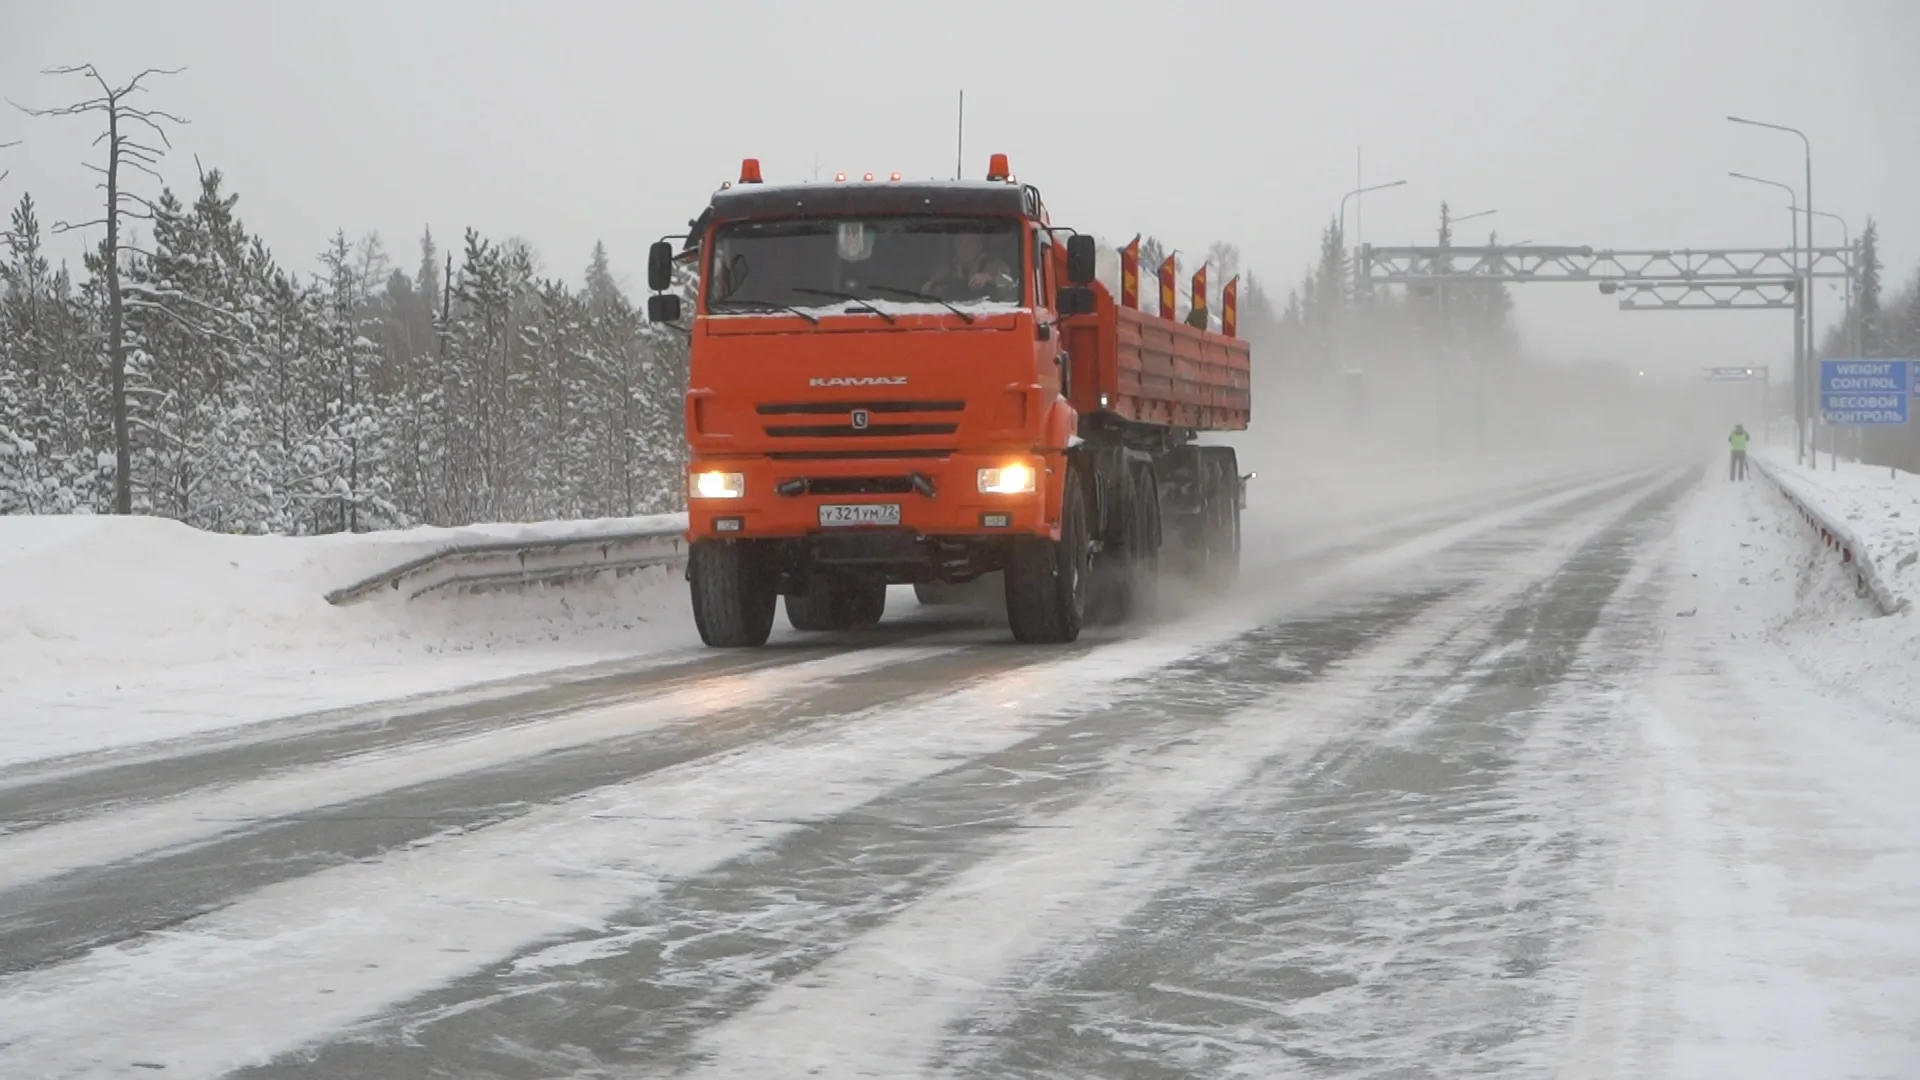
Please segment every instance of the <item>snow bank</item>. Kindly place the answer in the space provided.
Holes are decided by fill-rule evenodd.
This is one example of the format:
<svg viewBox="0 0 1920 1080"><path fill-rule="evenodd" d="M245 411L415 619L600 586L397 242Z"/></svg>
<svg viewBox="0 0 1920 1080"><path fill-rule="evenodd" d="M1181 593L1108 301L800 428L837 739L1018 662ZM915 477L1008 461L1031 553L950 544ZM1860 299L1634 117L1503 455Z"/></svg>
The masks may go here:
<svg viewBox="0 0 1920 1080"><path fill-rule="evenodd" d="M1823 469L1794 464L1792 450L1770 446L1757 455L1767 474L1788 494L1824 520L1862 566L1871 583L1885 594L1884 607L1913 609L1920 597L1920 509L1920 475L1891 471L1884 467L1841 461L1836 469L1823 455Z"/></svg>
<svg viewBox="0 0 1920 1080"><path fill-rule="evenodd" d="M1572 1078L1912 1077L1920 1052L1920 788L1920 725L1915 724L1920 638L1910 614L1883 617L1853 592L1836 558L1809 541L1806 526L1762 479L1729 483L1720 458L1675 520L1669 620L1654 664L1625 695L1625 716L1636 721L1640 746L1622 779L1624 860L1606 899L1609 910L1593 950L1600 976L1583 1006Z"/></svg>
<svg viewBox="0 0 1920 1080"><path fill-rule="evenodd" d="M641 645L693 641L684 595L665 569L600 580L593 586L515 594L424 598L411 604L378 599L349 607L332 607L323 593L410 560L463 543L567 539L684 525L682 515L585 521L415 529L369 534L297 538L219 535L163 519L139 517L0 517L0 763L100 746L167 737L217 726L631 655ZM519 645L509 657L494 647Z"/></svg>
<svg viewBox="0 0 1920 1080"><path fill-rule="evenodd" d="M1861 698L1888 714L1920 724L1920 614L1913 605L1887 616L1857 589L1848 567L1813 534L1791 506L1768 490L1766 479L1755 478L1744 484L1727 483L1717 463L1706 492L1687 521L1683 542L1699 550L1716 552L1717 567L1686 566L1695 577L1731 577L1744 639L1779 647L1798 669L1836 694ZM1920 580L1911 561L1916 544L1911 525L1903 532L1900 523L1920 516L1920 479L1908 473L1890 481L1885 469L1842 466L1840 472L1816 472L1793 465L1790 448L1782 461L1769 450L1766 464L1783 488L1830 521L1847 529L1857 558L1870 559L1895 597L1910 599L1920 593Z"/></svg>

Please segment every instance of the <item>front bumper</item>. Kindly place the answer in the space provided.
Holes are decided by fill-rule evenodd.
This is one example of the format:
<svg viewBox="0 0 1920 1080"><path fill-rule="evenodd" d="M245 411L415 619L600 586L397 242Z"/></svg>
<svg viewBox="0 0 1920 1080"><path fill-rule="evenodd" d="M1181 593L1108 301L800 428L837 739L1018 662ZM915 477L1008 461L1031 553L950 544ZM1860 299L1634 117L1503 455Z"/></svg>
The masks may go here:
<svg viewBox="0 0 1920 1080"><path fill-rule="evenodd" d="M689 539L718 538L780 539L879 531L930 537L954 537L1026 535L1058 538L1058 488L1064 467L1064 456L958 452L939 458L778 459L764 456L703 458L691 463L689 475L712 470L743 476L742 496L729 499L689 498ZM1035 491L1021 494L983 494L978 491L978 471L1001 467L1021 461L1037 469ZM822 506L897 505L901 511L898 525L822 526L820 512Z"/></svg>

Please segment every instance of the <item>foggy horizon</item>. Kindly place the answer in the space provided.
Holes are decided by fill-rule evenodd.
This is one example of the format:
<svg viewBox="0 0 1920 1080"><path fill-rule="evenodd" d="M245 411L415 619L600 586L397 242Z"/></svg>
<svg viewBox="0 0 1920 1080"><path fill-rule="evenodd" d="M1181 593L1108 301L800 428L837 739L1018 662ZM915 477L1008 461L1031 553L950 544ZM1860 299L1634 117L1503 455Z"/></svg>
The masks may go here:
<svg viewBox="0 0 1920 1080"><path fill-rule="evenodd" d="M267 240L280 264L308 276L330 235L378 233L396 266L412 269L423 229L447 249L471 226L490 239L525 238L550 276L578 281L595 241L607 244L618 279L638 293L646 243L681 229L744 156L759 157L771 182L871 171L946 177L954 172L956 94L966 90L965 170L974 176L996 150L1045 193L1057 221L1117 242L1142 231L1190 254L1228 240L1282 304L1354 181L1361 150L1366 184L1405 180L1405 186L1352 201L1349 237L1380 245L1433 244L1443 200L1459 215L1498 210L1456 229L1456 245L1524 241L1615 249L1786 246L1785 194L1728 178L1731 169L1801 186L1802 145L1791 135L1728 124L1728 113L1803 128L1813 140L1815 209L1844 215L1856 236L1872 214L1879 222L1889 292L1920 266L1920 217L1902 203L1900 178L1920 172L1920 148L1902 139L1902 105L1920 86L1898 60L1920 49L1920 13L1895 2L1836 5L1810 18L1782 2L1606 5L1487 3L1460 10L1433 5L1223 4L1198 12L1143 5L1094 12L990 3L960 20L861 17L850 4L759 11L753 35L727 36L736 14L580 2L546 5L537 19L508 4L262 6L183 2L166 8L97 2L0 6L0 94L30 108L66 104L86 94L83 79L40 75L50 65L94 63L116 83L147 67L185 67L180 75L151 79L143 104L187 117L160 172L176 191L191 192L196 166L223 171L244 222ZM1623 313L1588 285L1514 287L1523 346L1540 360L1598 359L1671 371L1713 363L1785 363L1789 314ZM92 118L33 118L7 107L0 123L2 202L33 194L44 224L94 217ZM1839 292L1822 288L1815 310L1823 329L1841 312ZM78 264L78 239L50 237L54 256ZM1006 50L1007 26L1051 51ZM1818 242L1838 246L1839 226L1822 219ZM896 31L915 47L887 47Z"/></svg>

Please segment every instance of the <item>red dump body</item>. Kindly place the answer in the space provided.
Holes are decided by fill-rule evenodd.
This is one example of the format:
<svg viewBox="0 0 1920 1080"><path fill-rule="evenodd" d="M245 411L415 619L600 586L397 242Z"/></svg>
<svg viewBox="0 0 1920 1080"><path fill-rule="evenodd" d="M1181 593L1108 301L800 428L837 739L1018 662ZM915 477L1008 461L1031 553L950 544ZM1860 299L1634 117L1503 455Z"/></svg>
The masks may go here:
<svg viewBox="0 0 1920 1080"><path fill-rule="evenodd" d="M1105 411L1132 422L1201 431L1240 431L1249 427L1251 404L1249 343L1120 305L1105 287L1095 284L1096 312L1063 320L1066 347L1071 359L1070 403L1082 415Z"/></svg>

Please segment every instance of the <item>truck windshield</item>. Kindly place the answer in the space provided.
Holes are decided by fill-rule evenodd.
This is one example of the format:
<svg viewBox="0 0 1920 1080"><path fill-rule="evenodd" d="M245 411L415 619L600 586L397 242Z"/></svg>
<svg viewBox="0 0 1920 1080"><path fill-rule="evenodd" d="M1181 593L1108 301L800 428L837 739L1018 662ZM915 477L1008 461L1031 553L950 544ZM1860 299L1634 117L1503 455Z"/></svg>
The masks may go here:
<svg viewBox="0 0 1920 1080"><path fill-rule="evenodd" d="M868 218L810 218L730 223L718 229L709 264L706 303L708 313L739 314L759 308L862 308L894 310L918 297L951 308L1015 306L1023 302L1020 223L1006 219L942 216L891 216Z"/></svg>

